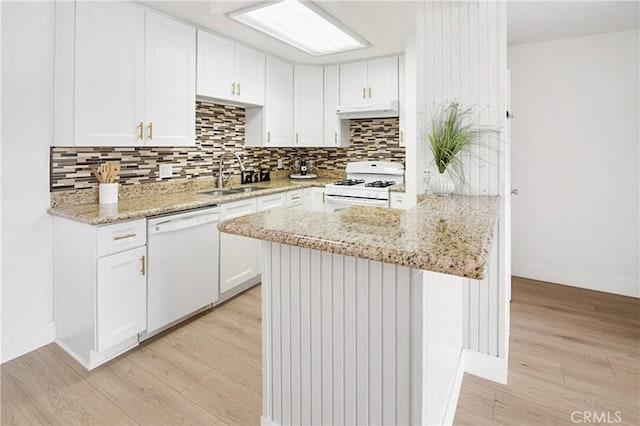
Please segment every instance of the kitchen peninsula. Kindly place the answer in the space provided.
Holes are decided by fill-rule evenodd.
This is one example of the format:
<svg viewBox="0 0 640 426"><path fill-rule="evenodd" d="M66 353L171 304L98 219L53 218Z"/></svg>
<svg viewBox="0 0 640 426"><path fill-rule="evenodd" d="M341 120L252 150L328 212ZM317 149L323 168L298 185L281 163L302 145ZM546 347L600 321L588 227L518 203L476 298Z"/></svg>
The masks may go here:
<svg viewBox="0 0 640 426"><path fill-rule="evenodd" d="M453 418L462 377L462 277L480 280L484 278L496 230L499 204L499 197L468 196L430 197L408 211L357 206L333 213L273 210L225 221L219 225L219 231L262 240L263 346L263 424L450 424Z"/></svg>

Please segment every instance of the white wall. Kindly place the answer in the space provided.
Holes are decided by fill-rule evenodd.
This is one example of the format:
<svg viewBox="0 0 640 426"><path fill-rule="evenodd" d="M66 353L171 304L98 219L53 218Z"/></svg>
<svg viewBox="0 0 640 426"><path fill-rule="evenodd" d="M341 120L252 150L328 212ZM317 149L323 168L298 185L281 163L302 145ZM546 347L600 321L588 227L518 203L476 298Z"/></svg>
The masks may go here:
<svg viewBox="0 0 640 426"><path fill-rule="evenodd" d="M521 45L509 46L508 60L511 71L511 103L515 118L512 122L512 169L513 187L519 189L519 195L513 198L513 274L520 276L603 291L640 297L639 278L639 121L639 40L640 34L637 30Z"/></svg>
<svg viewBox="0 0 640 426"><path fill-rule="evenodd" d="M53 341L55 332L54 322L52 240L52 219L46 212L49 205L49 147L52 143L53 121L53 58L54 2L2 2L2 127L1 131L2 145L1 171L2 221L2 301L2 362Z"/></svg>

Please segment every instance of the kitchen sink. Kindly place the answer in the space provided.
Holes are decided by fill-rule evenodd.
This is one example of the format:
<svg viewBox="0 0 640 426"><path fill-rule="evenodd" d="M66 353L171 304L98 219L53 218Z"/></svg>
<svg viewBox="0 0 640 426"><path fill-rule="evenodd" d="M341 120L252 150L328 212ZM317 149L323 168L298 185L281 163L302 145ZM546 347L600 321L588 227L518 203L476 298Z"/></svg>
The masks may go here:
<svg viewBox="0 0 640 426"><path fill-rule="evenodd" d="M232 191L241 193L245 193L263 189L265 188L251 187L239 187L241 188L236 188L232 189Z"/></svg>
<svg viewBox="0 0 640 426"><path fill-rule="evenodd" d="M217 190L212 190L200 192L200 194L215 196L229 195L230 194L231 194L239 192L234 190L228 189L215 189Z"/></svg>

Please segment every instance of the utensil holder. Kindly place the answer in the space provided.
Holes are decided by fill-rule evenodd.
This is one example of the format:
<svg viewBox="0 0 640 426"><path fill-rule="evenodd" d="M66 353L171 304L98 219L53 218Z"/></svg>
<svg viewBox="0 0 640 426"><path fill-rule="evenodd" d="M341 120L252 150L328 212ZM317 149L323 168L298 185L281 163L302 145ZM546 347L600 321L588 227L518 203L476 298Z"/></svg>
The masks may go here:
<svg viewBox="0 0 640 426"><path fill-rule="evenodd" d="M99 183L99 204L112 204L118 202L118 183Z"/></svg>

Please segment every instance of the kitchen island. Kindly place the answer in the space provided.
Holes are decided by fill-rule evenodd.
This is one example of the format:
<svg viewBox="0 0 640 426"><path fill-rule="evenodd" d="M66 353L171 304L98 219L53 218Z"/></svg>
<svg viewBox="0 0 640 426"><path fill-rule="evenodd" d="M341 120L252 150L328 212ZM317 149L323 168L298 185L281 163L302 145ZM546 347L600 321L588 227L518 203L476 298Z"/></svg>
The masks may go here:
<svg viewBox="0 0 640 426"><path fill-rule="evenodd" d="M433 196L408 211L368 207L353 207L334 213L322 213L276 209L223 222L219 226L220 231L262 240L263 308L263 424L448 424L452 422L463 373L462 348L462 277L480 280L484 277L496 229L499 203L498 197L454 196L443 198Z"/></svg>

